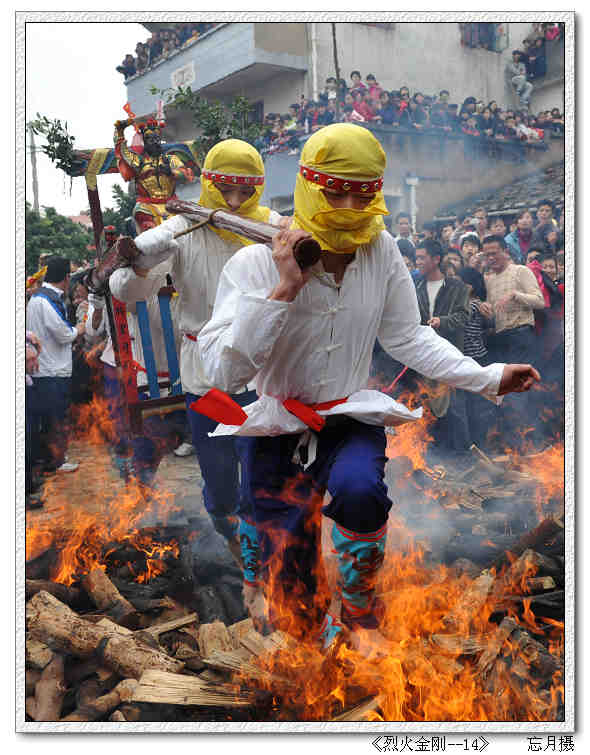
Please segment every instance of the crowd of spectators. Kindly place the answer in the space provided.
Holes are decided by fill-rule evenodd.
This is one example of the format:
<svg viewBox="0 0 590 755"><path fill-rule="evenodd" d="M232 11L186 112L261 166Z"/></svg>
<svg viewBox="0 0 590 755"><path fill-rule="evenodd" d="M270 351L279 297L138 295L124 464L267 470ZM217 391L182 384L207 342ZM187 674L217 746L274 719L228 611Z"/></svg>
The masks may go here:
<svg viewBox="0 0 590 755"><path fill-rule="evenodd" d="M436 393L431 408L436 418L432 433L434 439L433 452L436 457L464 454L473 442L491 451L498 450L498 439L513 448L524 442L522 428L533 425L539 446L547 445L548 435L535 421L550 404L562 405L564 385L564 298L565 294L564 211L547 198L511 218L499 216L489 217L485 207L479 207L469 215L458 215L455 219L441 222L425 221L420 231L412 228L410 214L401 211L395 218L392 232L416 286L423 322L437 329L439 333L482 364L507 361L534 364L541 373L544 384L553 388L552 400L546 393L540 398L535 392L521 400L508 399L501 409L476 396L456 390L452 395ZM375 355L375 372L388 380L404 367L391 361L377 345ZM401 387L415 386L411 372L400 381ZM488 433L490 427L494 429L493 438Z"/></svg>
<svg viewBox="0 0 590 755"><path fill-rule="evenodd" d="M462 103L452 103L449 90L444 89L432 96L419 91L411 92L408 85L389 91L382 88L373 74L368 74L364 81L359 70L352 71L349 82L329 76L317 100L305 99L291 104L287 113L267 113L264 119L263 132L256 146L265 154L281 151L297 152L300 139L326 125L336 122L349 122L404 133L446 134L466 138L472 149L485 148L497 154L504 148L508 158L515 156L522 160L522 147L529 145L545 148L547 138L563 136L564 130L564 115L558 107L532 114L523 100L529 98L532 87L524 70L525 64L520 62L520 51L515 51L512 65L516 66L511 77L515 90L521 98L521 108L502 108L494 99L487 104L473 96L466 97Z"/></svg>
<svg viewBox="0 0 590 755"><path fill-rule="evenodd" d="M116 70L124 75L126 81L137 74L143 73L159 61L168 57L176 51L191 44L209 30L219 25L218 23L198 23L185 22L172 24L169 28L153 31L149 39L145 42L138 42L135 48L135 56L128 52L120 66L116 66Z"/></svg>

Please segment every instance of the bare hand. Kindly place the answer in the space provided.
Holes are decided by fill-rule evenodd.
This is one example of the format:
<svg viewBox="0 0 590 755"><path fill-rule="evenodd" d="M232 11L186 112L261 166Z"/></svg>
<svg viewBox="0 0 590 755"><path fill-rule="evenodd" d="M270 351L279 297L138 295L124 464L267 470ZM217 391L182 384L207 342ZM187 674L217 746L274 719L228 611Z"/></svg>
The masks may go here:
<svg viewBox="0 0 590 755"><path fill-rule="evenodd" d="M29 332L28 332L27 336L27 340L28 340L30 344L32 344L37 351L37 352L41 352L41 343L39 339L36 335L35 333Z"/></svg>
<svg viewBox="0 0 590 755"><path fill-rule="evenodd" d="M541 377L538 371L530 364L508 364L504 367L498 395L503 395L512 392L524 392L530 390L535 382L540 382Z"/></svg>
<svg viewBox="0 0 590 755"><path fill-rule="evenodd" d="M494 315L492 305L488 302L481 302L479 305L479 310L483 317L487 319L493 319Z"/></svg>
<svg viewBox="0 0 590 755"><path fill-rule="evenodd" d="M282 216L278 222L278 226L283 229L289 229L292 222L292 217L290 216Z"/></svg>
<svg viewBox="0 0 590 755"><path fill-rule="evenodd" d="M76 325L77 336L79 336L85 333L85 322L81 322Z"/></svg>
<svg viewBox="0 0 590 755"><path fill-rule="evenodd" d="M438 317L434 317L427 321L428 325L435 329L439 329L440 327L440 318Z"/></svg>
<svg viewBox="0 0 590 755"><path fill-rule="evenodd" d="M512 300L514 296L514 292L511 292L501 299L496 303L496 312L503 312Z"/></svg>
<svg viewBox="0 0 590 755"><path fill-rule="evenodd" d="M272 244L272 256L280 276L280 282L270 295L269 300L293 301L302 287L306 284L311 276L311 270L302 271L297 262L294 255L294 247L299 240L310 237L309 233L300 229L287 230L283 229L274 236Z"/></svg>

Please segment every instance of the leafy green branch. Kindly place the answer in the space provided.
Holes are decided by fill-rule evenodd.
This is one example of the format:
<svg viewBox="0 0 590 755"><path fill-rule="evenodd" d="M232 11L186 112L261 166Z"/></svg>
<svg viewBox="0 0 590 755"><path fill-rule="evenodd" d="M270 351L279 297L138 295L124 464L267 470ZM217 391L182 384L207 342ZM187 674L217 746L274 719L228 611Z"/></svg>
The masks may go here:
<svg viewBox="0 0 590 755"><path fill-rule="evenodd" d="M61 169L71 176L80 165L80 161L77 157L73 146L76 139L68 133L68 122L63 123L58 119L51 120L37 113L37 119L32 121L27 124L34 134L44 136L45 142L41 148L44 153L55 163L56 167Z"/></svg>
<svg viewBox="0 0 590 755"><path fill-rule="evenodd" d="M236 96L228 106L218 101L210 101L193 91L190 86L177 88L159 89L151 86L151 94L161 96L166 104L187 112L191 115L192 122L199 134L193 142L201 163L212 146L229 137L241 139L255 146L262 135L263 129L262 124L255 122L253 118L254 106L246 97Z"/></svg>

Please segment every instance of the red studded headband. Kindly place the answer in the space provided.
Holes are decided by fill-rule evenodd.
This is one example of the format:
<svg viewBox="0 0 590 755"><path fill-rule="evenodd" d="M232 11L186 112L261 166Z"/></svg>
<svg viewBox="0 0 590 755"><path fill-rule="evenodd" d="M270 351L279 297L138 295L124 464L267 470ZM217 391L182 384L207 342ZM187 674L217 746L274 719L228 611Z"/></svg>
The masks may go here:
<svg viewBox="0 0 590 755"><path fill-rule="evenodd" d="M331 175L314 170L305 166L300 166L300 173L302 177L311 182L324 187L340 191L360 193L381 191L383 185L383 177L371 179L364 181L360 180L352 180Z"/></svg>
<svg viewBox="0 0 590 755"><path fill-rule="evenodd" d="M230 184L253 186L256 186L264 184L264 176L245 176L202 170L201 175L205 178L214 182L220 182Z"/></svg>

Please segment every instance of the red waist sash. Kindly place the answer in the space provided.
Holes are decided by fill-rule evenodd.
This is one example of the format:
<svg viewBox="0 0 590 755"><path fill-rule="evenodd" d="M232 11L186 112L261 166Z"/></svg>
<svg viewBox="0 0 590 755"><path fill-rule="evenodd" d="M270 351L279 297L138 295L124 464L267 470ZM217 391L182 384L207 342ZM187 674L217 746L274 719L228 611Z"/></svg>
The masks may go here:
<svg viewBox="0 0 590 755"><path fill-rule="evenodd" d="M230 425L241 425L247 420L247 415L239 404L226 393L213 387L203 396L188 407L198 413L202 414L219 423ZM339 404L346 402L348 398L342 398L325 402L310 404L305 404L295 399L287 399L283 401L283 405L288 411L306 424L309 428L318 432L322 430L325 424L325 419L317 411L327 410Z"/></svg>

